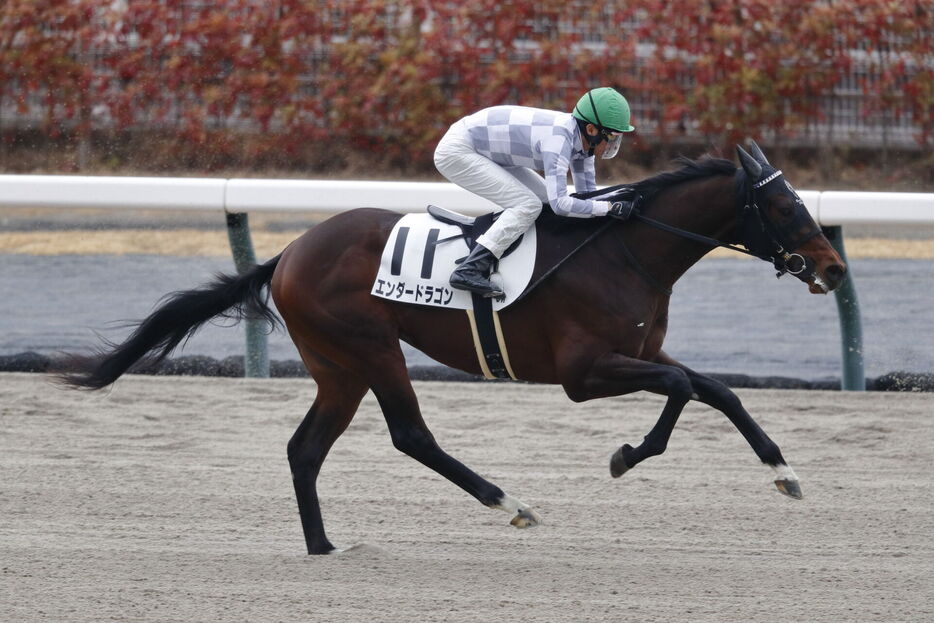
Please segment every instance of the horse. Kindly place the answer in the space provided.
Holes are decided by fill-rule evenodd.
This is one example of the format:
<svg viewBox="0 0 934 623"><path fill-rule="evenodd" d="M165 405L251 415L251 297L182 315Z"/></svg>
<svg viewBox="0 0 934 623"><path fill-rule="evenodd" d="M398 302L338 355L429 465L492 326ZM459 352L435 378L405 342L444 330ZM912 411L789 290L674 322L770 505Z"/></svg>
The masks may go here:
<svg viewBox="0 0 934 623"><path fill-rule="evenodd" d="M656 423L638 445L624 444L610 455L610 475L618 478L649 457L663 453L684 406L693 399L723 412L773 474L779 492L801 499L800 482L775 443L752 418L734 392L721 383L686 367L663 351L672 285L714 246L726 246L772 262L780 273L794 274L814 293L826 293L840 286L847 269L780 170L772 166L753 141L749 152L736 145L741 167L723 158L680 159L680 168L608 191L639 198L634 218L559 219L558 227L583 228L587 241L520 300L499 312L503 333L509 337L512 368L520 381L560 385L574 403L646 390L668 398ZM541 524L542 518L531 506L508 494L442 450L423 419L400 345L400 339L448 366L478 375L481 368L464 312L391 301L370 294L384 245L400 213L365 207L338 214L309 229L274 258L240 275L220 275L208 285L170 295L120 344L107 344L92 355L74 355L56 375L73 388L101 389L143 363L159 361L213 317L259 317L277 323L269 295L318 390L315 399L286 447L308 554L339 552L326 535L317 490L317 476L333 443L346 430L368 389L377 397L395 448L449 479L486 506L512 514L511 525L522 528Z"/></svg>

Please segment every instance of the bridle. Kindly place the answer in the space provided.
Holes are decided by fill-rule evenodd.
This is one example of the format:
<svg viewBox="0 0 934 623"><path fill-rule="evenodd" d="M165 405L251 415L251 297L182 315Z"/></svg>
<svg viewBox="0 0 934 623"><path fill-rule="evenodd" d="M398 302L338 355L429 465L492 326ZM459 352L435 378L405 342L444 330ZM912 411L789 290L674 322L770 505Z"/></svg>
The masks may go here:
<svg viewBox="0 0 934 623"><path fill-rule="evenodd" d="M794 218L790 224L776 225L759 207L757 199L768 195L756 192L772 184L782 182L782 171L776 169L752 184L743 168L738 168L735 178L736 193L739 213L737 230L732 239L740 241L740 246L676 227L646 216L636 207L629 220L637 220L650 226L714 248L721 247L771 262L777 271L777 278L789 273L806 282L815 269L814 261L796 252L803 244L822 233L821 229L815 225L805 230L804 235L795 235L794 231L803 229L804 219L810 220L810 216L797 194L792 191L798 204ZM670 296L671 290L661 284L642 267L623 244L623 252L629 262L652 286ZM624 185L601 190L602 197L609 201L632 197L634 188Z"/></svg>
<svg viewBox="0 0 934 623"><path fill-rule="evenodd" d="M792 190L797 205L794 217L790 223L779 226L766 216L758 205L756 191L772 184L784 182L781 170L777 170L750 185L746 172L739 168L737 175L737 189L744 188L745 192L740 191L736 195L744 197L741 207L738 238L749 251L730 245L719 245L752 255L766 261L773 263L779 277L787 273L805 280L801 275L807 270L809 274L814 271L814 261L796 252L802 245L822 233L821 229L810 221L810 217L800 197ZM804 234L794 234L803 230Z"/></svg>

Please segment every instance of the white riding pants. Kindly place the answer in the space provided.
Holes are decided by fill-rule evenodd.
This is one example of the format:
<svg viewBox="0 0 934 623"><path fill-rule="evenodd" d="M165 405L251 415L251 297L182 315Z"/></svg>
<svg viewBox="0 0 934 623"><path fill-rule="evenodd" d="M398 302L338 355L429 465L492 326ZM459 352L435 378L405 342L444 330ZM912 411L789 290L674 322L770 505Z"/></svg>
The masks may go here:
<svg viewBox="0 0 934 623"><path fill-rule="evenodd" d="M453 124L438 144L434 154L434 163L441 174L450 181L502 207L503 211L491 227L477 241L499 258L511 244L529 229L541 212L542 204L548 200L544 179L533 170L525 167L502 166L475 151L464 122L460 121Z"/></svg>

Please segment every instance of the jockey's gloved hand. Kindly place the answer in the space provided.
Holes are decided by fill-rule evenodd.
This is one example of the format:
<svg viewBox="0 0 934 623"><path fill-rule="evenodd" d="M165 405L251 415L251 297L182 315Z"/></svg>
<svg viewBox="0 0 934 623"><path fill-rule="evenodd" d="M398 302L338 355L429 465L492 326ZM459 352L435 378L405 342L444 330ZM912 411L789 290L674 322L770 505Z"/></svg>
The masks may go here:
<svg viewBox="0 0 934 623"><path fill-rule="evenodd" d="M636 201L621 200L612 203L607 215L621 220L625 220L629 219L636 205Z"/></svg>

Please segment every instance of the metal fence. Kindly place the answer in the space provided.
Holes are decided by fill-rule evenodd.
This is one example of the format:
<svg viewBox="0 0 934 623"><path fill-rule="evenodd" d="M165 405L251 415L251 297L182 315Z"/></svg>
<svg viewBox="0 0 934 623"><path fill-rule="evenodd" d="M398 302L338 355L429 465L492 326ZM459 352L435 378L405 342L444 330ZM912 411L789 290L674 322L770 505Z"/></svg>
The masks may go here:
<svg viewBox="0 0 934 623"><path fill-rule="evenodd" d="M493 204L453 184L437 183L354 181L184 178L152 178L15 175L0 175L0 207L33 207L68 209L92 207L121 210L148 209L179 209L209 211L226 216L232 251L239 268L255 263L247 218L247 213L277 210L337 213L361 205L371 205L403 212L421 211L426 203L433 202L470 214L480 214L492 210ZM799 194L817 223L828 229L832 244L845 259L843 226L868 223L934 225L934 193L821 192L801 190ZM841 329L842 388L850 390L865 390L861 319L854 280L851 274L836 293ZM247 328L247 375L268 377L268 361L262 323L256 322Z"/></svg>

